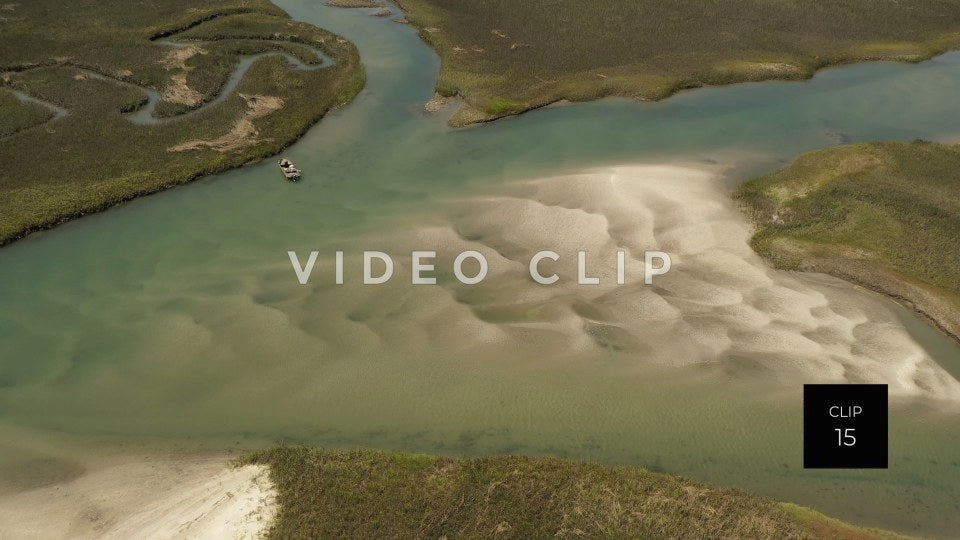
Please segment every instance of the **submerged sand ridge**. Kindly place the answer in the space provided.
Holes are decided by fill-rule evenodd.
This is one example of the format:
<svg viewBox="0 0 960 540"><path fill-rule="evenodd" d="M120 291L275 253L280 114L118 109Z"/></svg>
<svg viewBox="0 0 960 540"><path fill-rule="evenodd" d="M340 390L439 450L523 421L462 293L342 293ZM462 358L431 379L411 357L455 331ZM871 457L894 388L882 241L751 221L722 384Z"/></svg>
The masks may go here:
<svg viewBox="0 0 960 540"><path fill-rule="evenodd" d="M46 426L65 433L106 432L133 439L146 435L203 441L220 438L256 448L277 440L350 447L359 445L445 453L538 453L637 464L811 504L866 523L914 527L914 515L891 512L905 500L930 501L916 511L937 530L953 530L955 468L942 436L956 426L957 385L907 333L891 301L828 276L782 272L767 267L748 247L749 227L730 200L721 169L682 165L609 167L572 174L479 187L472 193L391 210L340 230L306 230L295 239L264 226L243 239L270 249L208 249L200 266L171 256L184 241L183 235L160 236L156 256L131 260L130 278L90 273L78 288L90 302L70 302L54 286L38 294L58 310L47 317L82 317L77 332L50 334L17 318L7 318L8 327L44 346L46 364L23 363L19 383L5 392L2 407L19 425ZM891 452L896 465L882 474L818 475L799 469L801 383L849 381L888 382L892 394L903 399L890 409L895 418L922 417L920 422L891 422ZM363 249L386 250L397 260L396 276L384 286L362 286L356 273ZM478 286L463 286L449 274L453 257L467 248L483 252L490 264L489 276ZM407 256L414 249L436 249L439 285L411 286ZM542 248L560 252L558 284L543 287L531 281L525 264ZM673 270L647 287L636 274L644 249L660 249L673 255ZM291 249L324 253L309 284L300 286L285 252ZM602 279L597 287L576 284L576 252L590 251L588 272ZM628 251L627 285L616 285L613 253ZM347 253L345 284L333 284L333 250ZM63 465L47 476L77 485L84 471Z"/></svg>
<svg viewBox="0 0 960 540"><path fill-rule="evenodd" d="M389 284L373 286L351 282L332 287L331 260L324 260L301 300L288 304L290 316L304 328L335 325L343 332L338 340L344 349L439 350L481 358L583 358L612 353L629 356L637 365L713 366L735 375L772 377L786 382L887 382L892 393L960 400L960 384L935 363L908 334L887 301L829 276L778 271L768 267L748 246L750 228L728 198L719 171L687 166L622 166L511 184L505 192L443 202L443 219L432 225L399 228L388 237L399 266ZM437 286L410 286L409 252L420 249L437 250L436 268L449 277L455 255L465 250L479 250L490 263L488 278L472 287L443 277ZM533 283L526 269L531 256L544 248L556 251L562 258L548 267L562 278L550 287ZM673 258L672 272L645 286L641 278L644 250L666 250ZM588 273L601 279L599 286L577 284L576 252L589 253ZM627 251L627 284L616 284L616 251ZM317 319L317 305L338 306L347 320ZM347 253L346 268L360 268L359 254ZM373 243L359 238L356 245Z"/></svg>
<svg viewBox="0 0 960 540"><path fill-rule="evenodd" d="M741 380L762 391L795 391L805 382L883 382L894 396L935 398L954 405L960 398L960 387L906 331L895 303L830 276L779 271L768 267L748 246L750 227L731 201L721 168L683 165L615 166L547 178L511 181L366 217L355 225L334 231L300 229L283 234L268 226L255 230L248 241L268 247L249 251L205 245L203 265L187 265L169 254L183 239L175 235L158 245L157 255L130 261L129 279L91 275L83 283L84 304L45 296L59 310L47 316L78 320L78 333L51 335L17 317L6 320L17 336L39 336L47 363L25 365L19 384L6 392L3 404L11 418L67 431L101 426L113 433L230 436L242 433L328 443L381 442L434 450L433 441L473 429L514 430L495 439L511 449L534 415L551 427L557 404L545 407L531 396L572 401L566 377L584 378L582 406L570 401L568 407L594 411L583 426L618 426L620 406L640 407L627 389L674 377L710 377L704 388L724 388ZM489 264L488 276L478 285L463 285L452 275L453 259L466 249L482 252ZM395 258L395 275L383 285L363 285L362 251L381 250ZM435 250L437 285L411 285L409 256L412 250ZM673 269L647 286L642 279L643 250L663 250L672 256ZM533 253L554 249L561 259L543 268L561 277L553 286L533 283L527 266ZM300 285L286 251L321 252L308 285ZM587 273L600 278L600 285L577 285L577 250L588 252ZM334 284L334 251L344 250L344 285ZM616 284L616 251L627 252L625 285ZM554 442L537 430L530 447L542 451ZM609 381L630 383L614 394ZM392 437L409 437L417 443L396 442Z"/></svg>

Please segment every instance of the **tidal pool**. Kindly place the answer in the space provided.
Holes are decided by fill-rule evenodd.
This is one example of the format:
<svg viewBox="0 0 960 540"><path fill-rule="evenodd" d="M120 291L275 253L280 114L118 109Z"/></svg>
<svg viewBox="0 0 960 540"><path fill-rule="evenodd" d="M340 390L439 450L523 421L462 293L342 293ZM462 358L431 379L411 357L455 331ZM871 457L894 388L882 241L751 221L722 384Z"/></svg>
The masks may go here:
<svg viewBox="0 0 960 540"><path fill-rule="evenodd" d="M960 54L952 53L918 65L879 63L828 70L805 82L749 84L687 92L655 104L616 100L549 108L487 125L451 131L446 114L425 114L439 61L410 28L359 10L329 8L319 1L277 1L294 17L338 32L357 44L368 73L368 86L352 105L333 113L284 154L306 172L300 184L285 183L273 160L135 201L29 238L0 251L0 478L53 453L48 438L190 448L255 447L277 441L450 453L524 452L639 465L798 502L858 523L947 538L960 530L960 407L956 392L960 348L882 297L829 277L773 271L744 247L748 229L727 196L736 183L783 164L805 150L851 141L952 137L960 130ZM802 470L801 384L824 380L866 380L892 384L889 470ZM407 255L412 248L456 254L465 245L490 253L492 277L473 289L452 286L447 274L438 286L412 287L398 279L381 288L320 281L301 287L287 259L287 250L359 253L363 248ZM583 290L572 283L546 290L517 276L517 260L538 249L609 251L619 245L676 251L675 269L660 286ZM53 469L70 472L69 453ZM328 256L318 262L318 273L329 272ZM0 482L3 489L25 489L23 484Z"/></svg>

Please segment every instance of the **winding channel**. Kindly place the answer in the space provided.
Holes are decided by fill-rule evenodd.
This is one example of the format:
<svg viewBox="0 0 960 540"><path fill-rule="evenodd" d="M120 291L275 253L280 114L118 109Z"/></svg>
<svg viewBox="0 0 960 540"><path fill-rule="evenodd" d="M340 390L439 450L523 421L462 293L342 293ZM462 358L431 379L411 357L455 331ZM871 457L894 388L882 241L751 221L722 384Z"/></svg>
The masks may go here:
<svg viewBox="0 0 960 540"><path fill-rule="evenodd" d="M153 125L182 120L221 103L231 95L251 66L260 59L273 56L284 57L293 68L300 70L311 71L332 67L336 63L334 59L318 48L300 44L318 57L317 64L308 64L288 53L281 51L265 51L260 53L238 56L237 65L215 97L184 113L167 117L156 117L154 113L158 105L162 100L162 94L157 90L117 79L86 68L78 67L79 71L89 77L136 89L147 96L146 101L134 111L123 115L131 122L141 125ZM54 121L69 114L68 110L53 103L41 100L22 91L9 89L21 101L40 105L53 112L53 117L38 126ZM183 47L205 42L204 41L180 42L165 38L155 42L163 45L173 47ZM42 69L48 66L33 69Z"/></svg>
<svg viewBox="0 0 960 540"><path fill-rule="evenodd" d="M452 131L444 122L451 111L425 114L439 62L411 28L360 10L342 10L306 0L278 0L292 17L330 30L356 43L367 70L368 86L351 105L333 112L285 153L305 172L300 184L286 183L271 160L138 200L37 235L0 250L0 466L10 469L51 454L67 463L95 444L174 445L180 448L254 448L280 441L466 454L521 452L639 465L805 504L855 522L937 537L960 531L960 462L956 450L960 413L954 393L960 349L889 300L827 276L779 272L766 267L744 244L749 229L728 198L733 186L809 150L849 141L955 137L960 131L960 53L950 53L921 64L875 63L827 70L809 81L750 84L685 92L657 104L615 100L548 108L487 125ZM884 471L807 471L802 469L800 385L811 380L889 377L895 388L890 420L891 468ZM540 290L512 277L526 249L590 247L602 255L614 247L653 239L682 254L675 280L654 288L611 288L595 294L571 287ZM468 290L443 285L419 288L395 281L381 288L333 284L330 259L340 249L354 265L360 249L405 253L413 249L457 250L466 245L489 251L499 273L489 286ZM312 285L297 284L286 251L323 253ZM910 385L916 380L939 380L938 393Z"/></svg>
<svg viewBox="0 0 960 540"><path fill-rule="evenodd" d="M210 107L214 107L228 98L233 92L251 66L260 59L271 56L279 56L285 58L290 65L299 70L311 71L328 68L335 64L335 60L327 55L320 49L304 45L318 57L319 61L315 64L308 64L297 58L287 53L279 51L267 51L256 54L239 56L237 66L231 74L216 97L202 104L202 106L179 115L162 118L154 116L154 111L162 99L161 93L152 89L132 85L147 94L148 100L144 105L135 111L126 115L129 120L136 124L147 125L165 123L170 121L183 119ZM168 39L163 39L155 42L165 45L175 47L182 47L204 42L180 42ZM114 79L113 80L122 84L130 85ZM96 76L106 78L101 75Z"/></svg>

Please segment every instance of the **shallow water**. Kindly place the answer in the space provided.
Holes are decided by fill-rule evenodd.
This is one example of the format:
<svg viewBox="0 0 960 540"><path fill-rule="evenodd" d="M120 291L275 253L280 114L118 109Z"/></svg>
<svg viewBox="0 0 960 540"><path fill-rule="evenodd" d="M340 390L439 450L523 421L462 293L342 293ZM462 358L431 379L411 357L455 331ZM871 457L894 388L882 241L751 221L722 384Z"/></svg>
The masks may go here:
<svg viewBox="0 0 960 540"><path fill-rule="evenodd" d="M226 440L250 447L274 440L457 453L531 452L650 467L799 502L857 522L944 537L960 529L960 458L954 444L960 429L957 401L901 391L891 409L889 471L804 471L801 467L801 384L822 376L807 372L793 348L773 339L768 350L719 362L649 361L660 334L629 326L633 341L593 348L581 320L602 320L591 311L612 307L573 288L501 310L485 309L532 292L516 279L468 292L448 287L334 287L324 261L312 287L297 286L286 250L357 253L361 249L458 248L478 234L482 245L531 249L536 235L514 236L488 201L542 201L544 209L571 207L573 190L532 193L522 182L621 163L701 163L723 187L698 202L730 205L725 194L735 183L788 161L803 151L847 141L946 137L957 134L960 54L948 54L918 65L882 63L827 70L808 82L750 84L688 92L656 104L614 100L540 110L516 118L462 130L447 129L444 114L423 114L439 63L411 29L360 10L328 9L322 2L278 1L292 16L331 29L356 43L367 68L369 84L353 104L330 115L285 154L306 172L300 184L285 183L272 160L127 204L0 249L0 427L4 432L2 460L11 466L47 451L32 443L28 432L47 430L82 439L105 436L124 442L163 439L200 447ZM763 273L772 283L831 301L840 322L866 317L897 340L895 354L921 354L956 375L960 349L879 296L826 277L775 273L744 256L746 270ZM575 209L529 215L544 230L543 250L570 238L591 243L594 229L549 230L548 224L578 227L595 221ZM711 308L706 315L742 322L756 313L723 313ZM870 349L872 338L854 333L848 349ZM637 205L656 218L671 214L642 200ZM704 314L684 307L682 322L693 325ZM669 343L680 348L693 333L683 329ZM733 335L733 346L750 341ZM561 354L558 344L577 346Z"/></svg>

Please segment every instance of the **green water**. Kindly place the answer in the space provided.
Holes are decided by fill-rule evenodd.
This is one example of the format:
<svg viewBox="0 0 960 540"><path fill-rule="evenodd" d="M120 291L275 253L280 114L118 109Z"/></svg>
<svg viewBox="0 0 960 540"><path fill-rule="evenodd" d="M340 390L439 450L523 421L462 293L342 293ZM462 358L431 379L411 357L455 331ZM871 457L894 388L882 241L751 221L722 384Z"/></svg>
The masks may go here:
<svg viewBox="0 0 960 540"><path fill-rule="evenodd" d="M445 126L445 113L429 116L421 108L431 94L439 61L410 28L358 10L337 10L318 2L278 1L292 16L336 31L357 44L368 72L368 85L353 104L332 114L284 154L306 172L301 184L284 183L273 160L132 202L0 249L0 425L15 426L1 443L11 467L31 453L23 431L58 432L75 438L108 437L118 441L169 440L199 447L224 440L246 447L276 440L452 453L526 452L641 465L802 503L856 522L946 538L960 532L960 415L956 402L901 396L892 403L889 471L804 471L801 467L801 380L754 375L734 365L649 366L640 355L619 351L555 355L551 348L457 348L447 333L473 337L441 312L428 320L422 314L446 288L337 289L327 281L306 290L295 283L285 251L391 249L407 230L457 221L448 201L509 192L516 181L619 163L686 162L725 168L724 187L780 165L806 150L848 141L951 137L960 132L960 54L948 54L918 65L879 63L825 71L809 82L750 84L688 92L654 104L615 100L541 110L516 118L454 132ZM798 285L852 300L860 310L904 317L897 331L908 332L932 358L956 375L959 348L881 298L846 285L791 277ZM790 361L788 348L776 358Z"/></svg>

